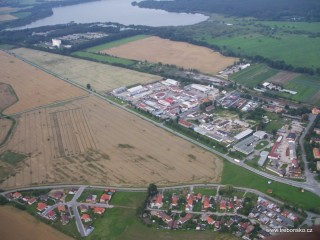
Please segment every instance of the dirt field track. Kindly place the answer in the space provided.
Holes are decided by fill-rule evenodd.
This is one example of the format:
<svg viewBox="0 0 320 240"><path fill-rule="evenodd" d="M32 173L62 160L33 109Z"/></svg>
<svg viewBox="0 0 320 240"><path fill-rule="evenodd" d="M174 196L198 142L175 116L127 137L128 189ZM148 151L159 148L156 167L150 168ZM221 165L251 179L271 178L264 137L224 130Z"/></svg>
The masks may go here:
<svg viewBox="0 0 320 240"><path fill-rule="evenodd" d="M100 92L107 91L123 86L128 86L139 83L142 84L156 81L161 79L161 77L112 66L74 58L45 52L22 48L13 50L14 53L27 59L34 63L71 80L85 87L89 83L93 89Z"/></svg>
<svg viewBox="0 0 320 240"><path fill-rule="evenodd" d="M188 43L172 41L155 37L149 37L135 41L116 47L102 51L108 54L124 58L138 60L142 61L146 60L152 62L161 62L167 64L172 64L189 69L196 69L206 73L217 73L233 63L238 59L229 57L225 57L219 53L215 52L208 48L193 45Z"/></svg>
<svg viewBox="0 0 320 240"><path fill-rule="evenodd" d="M12 105L19 100L17 98L12 87L6 84L0 83L0 112L1 112L8 107Z"/></svg>
<svg viewBox="0 0 320 240"><path fill-rule="evenodd" d="M19 101L5 110L4 114L11 114L36 107L63 100L87 94L84 91L46 73L12 56L4 52L0 51L0 63L1 67L0 70L1 82L6 83L11 85L19 99Z"/></svg>
<svg viewBox="0 0 320 240"><path fill-rule="evenodd" d="M16 209L12 207L7 206L5 207L0 207L0 218L2 219L0 227L0 236L1 240L17 240L21 239L26 240L44 240L42 239L51 240L70 240L73 239L56 230L46 224L39 221L29 214L23 211Z"/></svg>
<svg viewBox="0 0 320 240"><path fill-rule="evenodd" d="M196 182L219 182L223 166L223 162L215 156L131 114L117 108L95 97L91 96L57 107L44 109L24 114L18 119L18 123L15 133L6 146L0 151L9 150L24 153L29 155L15 175L8 178L0 185L4 188L8 188L43 183L82 183L127 186L145 186L152 182L162 185Z"/></svg>

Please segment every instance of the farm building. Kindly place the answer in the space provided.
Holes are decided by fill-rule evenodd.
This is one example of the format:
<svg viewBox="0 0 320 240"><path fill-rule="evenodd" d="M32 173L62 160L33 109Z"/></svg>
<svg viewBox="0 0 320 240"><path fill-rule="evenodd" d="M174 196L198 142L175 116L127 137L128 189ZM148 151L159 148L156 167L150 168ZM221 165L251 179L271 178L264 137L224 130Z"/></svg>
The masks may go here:
<svg viewBox="0 0 320 240"><path fill-rule="evenodd" d="M179 82L175 80L171 79L167 79L161 82L161 83L167 86L179 86Z"/></svg>
<svg viewBox="0 0 320 240"><path fill-rule="evenodd" d="M204 85L198 84L191 84L190 87L201 92L206 93L210 91L210 87Z"/></svg>
<svg viewBox="0 0 320 240"><path fill-rule="evenodd" d="M259 167L260 166L263 166L265 162L267 159L269 153L266 151L262 151L260 154L260 158L258 162Z"/></svg>
<svg viewBox="0 0 320 240"><path fill-rule="evenodd" d="M254 151L254 144L253 144L256 140L254 136L251 136L245 139L233 146L233 150L234 149L246 155L248 155Z"/></svg>
<svg viewBox="0 0 320 240"><path fill-rule="evenodd" d="M253 131L252 129L247 129L243 131L238 134L234 137L236 140L240 140L250 135Z"/></svg>
<svg viewBox="0 0 320 240"><path fill-rule="evenodd" d="M254 133L253 136L254 136L261 140L262 139L266 136L266 132L262 131L258 131Z"/></svg>

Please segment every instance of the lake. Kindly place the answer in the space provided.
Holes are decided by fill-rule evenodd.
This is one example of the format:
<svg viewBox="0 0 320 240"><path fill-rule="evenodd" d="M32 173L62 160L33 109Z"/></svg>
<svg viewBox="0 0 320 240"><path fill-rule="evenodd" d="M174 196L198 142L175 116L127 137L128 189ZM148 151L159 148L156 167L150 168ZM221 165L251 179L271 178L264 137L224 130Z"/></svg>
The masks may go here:
<svg viewBox="0 0 320 240"><path fill-rule="evenodd" d="M159 26L173 26L192 25L207 20L207 16L200 14L176 13L172 13L161 10L140 8L137 6L132 6L131 3L135 0L101 0L103 1L92 2L69 6L53 8L53 15L49 17L41 19L20 28L32 28L49 25L64 24L73 21L77 23L109 22L114 22L126 25L134 24L135 25L142 25L158 27Z"/></svg>

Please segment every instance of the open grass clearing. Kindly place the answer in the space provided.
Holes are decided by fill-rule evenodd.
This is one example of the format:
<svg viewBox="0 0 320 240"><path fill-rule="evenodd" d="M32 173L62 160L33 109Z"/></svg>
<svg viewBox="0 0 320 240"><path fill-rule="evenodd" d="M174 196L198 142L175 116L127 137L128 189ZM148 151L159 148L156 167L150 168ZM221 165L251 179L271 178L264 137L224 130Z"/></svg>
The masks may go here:
<svg viewBox="0 0 320 240"><path fill-rule="evenodd" d="M6 151L0 155L0 160L7 163L12 165L16 165L20 162L24 160L27 156L26 156L22 154L9 151Z"/></svg>
<svg viewBox="0 0 320 240"><path fill-rule="evenodd" d="M273 191L272 196L277 198L289 204L293 204L297 206L308 210L312 209L316 209L320 210L319 205L320 197L308 191L302 193L299 188L293 187L288 185L273 181L272 184L268 184L268 179L255 174L247 170L226 161L224 161L224 169L221 184L229 184L234 186L238 186L256 189L266 194L268 189L272 189Z"/></svg>

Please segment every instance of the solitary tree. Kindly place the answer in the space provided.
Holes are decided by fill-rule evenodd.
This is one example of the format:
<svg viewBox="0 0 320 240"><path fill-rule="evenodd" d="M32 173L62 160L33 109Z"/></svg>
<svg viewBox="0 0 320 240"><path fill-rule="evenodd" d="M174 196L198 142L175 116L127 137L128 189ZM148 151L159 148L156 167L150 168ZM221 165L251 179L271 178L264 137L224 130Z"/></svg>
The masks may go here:
<svg viewBox="0 0 320 240"><path fill-rule="evenodd" d="M86 85L87 89L91 90L91 85L89 83Z"/></svg>
<svg viewBox="0 0 320 240"><path fill-rule="evenodd" d="M155 184L151 183L148 188L148 195L151 197L155 196L158 192L157 187Z"/></svg>

